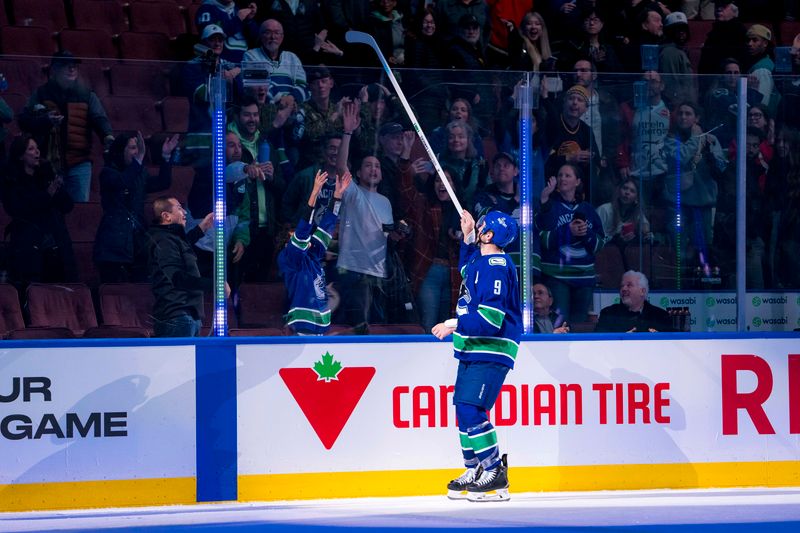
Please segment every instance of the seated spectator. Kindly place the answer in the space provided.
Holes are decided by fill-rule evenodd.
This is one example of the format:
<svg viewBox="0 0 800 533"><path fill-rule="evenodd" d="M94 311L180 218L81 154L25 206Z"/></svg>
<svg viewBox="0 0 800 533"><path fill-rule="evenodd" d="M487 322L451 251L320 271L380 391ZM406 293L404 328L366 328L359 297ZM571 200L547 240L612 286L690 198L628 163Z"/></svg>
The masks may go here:
<svg viewBox="0 0 800 533"><path fill-rule="evenodd" d="M370 13L370 19L371 33L374 37L383 55L390 66L403 66L405 62L405 52L404 48L405 42L406 22L402 14L396 9L398 0L381 0L374 3L374 8Z"/></svg>
<svg viewBox="0 0 800 533"><path fill-rule="evenodd" d="M630 270L623 275L620 287L620 303L605 307L601 310L595 332L625 332L629 333L642 332L673 332L672 319L667 311L651 304L647 301L649 286L647 277L641 272Z"/></svg>
<svg viewBox="0 0 800 533"><path fill-rule="evenodd" d="M553 309L554 300L550 289L545 285L541 283L537 283L532 286L533 296L534 328L534 333L570 333L570 328L563 316L560 315L557 309Z"/></svg>
<svg viewBox="0 0 800 533"><path fill-rule="evenodd" d="M606 73L623 73L623 68L611 43L606 40L604 16L601 10L590 6L582 11L582 31L564 42L558 52L559 60L559 70L566 70L571 67L580 59L588 59L595 67L597 72ZM613 83L613 79L606 82Z"/></svg>
<svg viewBox="0 0 800 533"><path fill-rule="evenodd" d="M434 153L439 153L443 151L447 144L449 135L447 128L447 124L454 121L462 121L468 124L471 128L473 132L472 137L472 142L475 148L477 157L484 158L484 152L483 141L479 132L479 127L472 113L472 106L466 99L460 98L455 98L451 104L449 109L447 122L443 125L436 127L427 138Z"/></svg>
<svg viewBox="0 0 800 533"><path fill-rule="evenodd" d="M63 216L73 209L73 201L64 188L62 178L54 173L51 165L42 157L37 142L29 135L23 135L15 138L11 143L6 173L2 183L2 205L12 220L5 231L10 238L10 258L9 273L10 281L23 291L30 282L77 282L77 270L70 236Z"/></svg>
<svg viewBox="0 0 800 533"><path fill-rule="evenodd" d="M107 147L113 139L111 124L101 102L95 93L79 81L79 61L70 51L61 51L53 56L50 67L50 77L47 83L35 90L29 99L19 119L21 129L31 134L57 174L63 176L65 190L75 202L88 202L92 172L91 147L93 133L98 133Z"/></svg>
<svg viewBox="0 0 800 533"><path fill-rule="evenodd" d="M528 71L542 71L547 72L554 71L556 66L556 58L552 55L547 27L543 18L539 13L530 11L521 18L518 31L510 24L508 40L508 55L510 60L511 70Z"/></svg>
<svg viewBox="0 0 800 533"><path fill-rule="evenodd" d="M603 230L607 241L607 246L612 245L619 249L624 270L629 270L629 267L625 250L629 244L639 244L641 239L646 242L651 241L652 235L649 222L644 214L640 200L638 181L631 178L622 181L616 191L613 200L598 207L597 213L602 223Z"/></svg>
<svg viewBox="0 0 800 533"><path fill-rule="evenodd" d="M389 199L377 192L382 176L379 159L374 156L365 156L357 166L356 177L358 187L348 187L344 194L339 235L338 277L342 299L341 307L348 324L355 325L385 322L386 308L385 280L388 276L387 253L387 236L394 223ZM359 110L356 104L349 102L343 106L343 123L344 131L337 162L338 174L348 173L349 150L352 134L359 122Z"/></svg>
<svg viewBox="0 0 800 533"><path fill-rule="evenodd" d="M275 101L278 97L289 94L297 105L306 101L309 95L308 91L306 73L300 60L294 53L280 49L284 39L284 28L277 20L269 19L263 22L260 28L260 34L261 47L249 49L244 55L243 61L267 63L270 78L268 92L270 101Z"/></svg>
<svg viewBox="0 0 800 533"><path fill-rule="evenodd" d="M428 171L426 162L420 159L413 163L416 174L422 182L421 188L415 184L411 173L401 173L401 195L407 206L408 219L411 227L410 273L413 290L419 307L421 324L427 332L436 324L451 316L454 303L457 299L460 277L457 270L460 233L460 219L445 187L439 176L433 177ZM461 198L461 192L451 170L445 167L444 174L457 196Z"/></svg>
<svg viewBox="0 0 800 533"><path fill-rule="evenodd" d="M276 19L283 27L292 29L285 37L284 48L298 56L303 64L314 64L319 63L321 58L319 52L327 36L327 32L324 28L324 22L319 2L315 0L297 0L293 2L267 1L261 0L262 4L258 11L260 19Z"/></svg>
<svg viewBox="0 0 800 533"><path fill-rule="evenodd" d="M435 3L436 19L440 26L444 38L448 40L457 38L461 32L462 22L469 16L471 21L473 18L479 30L479 45L482 51L486 46L490 31L489 9L485 2L468 1L462 0L448 1L440 1Z"/></svg>
<svg viewBox="0 0 800 533"><path fill-rule="evenodd" d="M94 260L97 265L101 283L144 282L147 277L146 221L144 217L145 194L166 189L171 185L171 159L178 142L178 134L164 140L162 147L162 160L158 175L151 176L144 165L146 146L141 132L123 132L116 137L109 150L106 163L99 177L103 216L98 227L94 245Z"/></svg>
<svg viewBox="0 0 800 533"><path fill-rule="evenodd" d="M188 131L185 141L185 161L199 167L210 165L211 153L211 134L212 126L210 108L211 89L209 85L212 73L220 69L227 81L239 80L237 83L232 83L234 90L233 101L238 101L239 88L241 69L235 64L222 58L226 36L222 28L215 24L209 24L203 28L201 36L201 45L208 47L208 52L201 54L184 64L181 70L181 80L183 93L189 100L189 116Z"/></svg>
<svg viewBox="0 0 800 533"><path fill-rule="evenodd" d="M605 243L605 239L600 219L591 204L582 200L580 169L572 164L565 164L560 168L556 177L550 177L541 194L541 209L536 216L536 225L539 229L541 244L542 280L551 290L564 316L570 324L586 321L596 279L594 265L595 255Z"/></svg>
<svg viewBox="0 0 800 533"><path fill-rule="evenodd" d="M319 223L313 223L318 195L329 180L326 172L317 172L303 215L297 222L296 230L278 257L278 265L283 276L290 302L286 318L287 324L299 335L322 335L330 328L332 311L329 305L325 272L321 264L332 238L337 221L343 194L350 185L351 177L349 173L345 173L341 178L335 178L335 185L332 209L328 210Z"/></svg>
<svg viewBox="0 0 800 533"><path fill-rule="evenodd" d="M195 14L195 26L202 35L207 25L215 25L220 27L226 36L224 50L222 58L237 64L241 62L244 55L248 48L248 43L255 40L258 30L255 20L257 9L256 4L251 2L247 7L238 9L234 0L203 0L202 4Z"/></svg>
<svg viewBox="0 0 800 533"><path fill-rule="evenodd" d="M469 140L475 135L472 130L464 121L451 121L446 127L448 134L447 147L437 157L442 165L449 166L454 173L453 178L458 184L464 195L461 199L465 206L473 205L475 194L484 187L486 182L487 168L485 160L479 157L473 143Z"/></svg>

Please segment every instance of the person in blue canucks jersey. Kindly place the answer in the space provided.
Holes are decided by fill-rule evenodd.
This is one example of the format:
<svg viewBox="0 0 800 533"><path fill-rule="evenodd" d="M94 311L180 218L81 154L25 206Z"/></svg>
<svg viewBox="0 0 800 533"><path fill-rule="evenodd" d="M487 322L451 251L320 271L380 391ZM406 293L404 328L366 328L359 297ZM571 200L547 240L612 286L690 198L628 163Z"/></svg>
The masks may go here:
<svg viewBox="0 0 800 533"><path fill-rule="evenodd" d="M328 305L326 277L321 262L325 255L334 229L337 222L342 196L352 180L349 172L337 177L335 186L333 207L323 216L318 225L313 225L314 211L319 193L326 184L328 173L320 170L316 174L314 184L307 203L293 235L278 257L278 264L284 278L290 303L285 322L299 335L321 335L329 329L331 321L331 310Z"/></svg>
<svg viewBox="0 0 800 533"><path fill-rule="evenodd" d="M500 454L496 433L485 412L494 405L508 371L513 368L521 335L520 295L515 265L504 250L518 236L518 225L510 215L497 211L491 211L479 219L477 226L471 214L465 210L462 215L461 226L464 237L459 264L463 280L457 307L457 318L435 325L431 333L441 340L452 333L454 341L454 355L459 361L453 400L456 410L462 452L466 471L448 484L448 497L452 499L467 499L471 501L497 501L509 499L506 455Z"/></svg>

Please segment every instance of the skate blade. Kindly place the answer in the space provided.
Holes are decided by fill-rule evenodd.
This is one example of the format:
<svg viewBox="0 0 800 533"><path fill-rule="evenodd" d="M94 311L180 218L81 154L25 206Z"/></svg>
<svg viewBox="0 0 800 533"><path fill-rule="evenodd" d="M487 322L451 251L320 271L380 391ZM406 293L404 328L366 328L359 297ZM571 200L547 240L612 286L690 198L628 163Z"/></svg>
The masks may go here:
<svg viewBox="0 0 800 533"><path fill-rule="evenodd" d="M460 491L452 490L448 490L447 498L453 500L464 500L468 498L468 493L466 490Z"/></svg>
<svg viewBox="0 0 800 533"><path fill-rule="evenodd" d="M508 489L498 489L493 491L483 492L468 492L467 499L472 502L483 502L506 501L510 500Z"/></svg>

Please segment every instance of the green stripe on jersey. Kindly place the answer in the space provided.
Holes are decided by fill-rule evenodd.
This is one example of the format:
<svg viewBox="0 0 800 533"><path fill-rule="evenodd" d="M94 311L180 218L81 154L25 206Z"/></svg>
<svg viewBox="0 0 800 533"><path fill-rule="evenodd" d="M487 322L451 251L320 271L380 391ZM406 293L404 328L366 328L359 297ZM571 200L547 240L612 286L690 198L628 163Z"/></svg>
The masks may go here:
<svg viewBox="0 0 800 533"><path fill-rule="evenodd" d="M496 431L493 427L490 431L481 434L470 436L469 439L472 449L475 453L479 453L489 448L491 448L497 445L497 438Z"/></svg>
<svg viewBox="0 0 800 533"><path fill-rule="evenodd" d="M320 228L317 228L313 234L313 237L319 240L323 246L327 249L333 237L328 233Z"/></svg>
<svg viewBox="0 0 800 533"><path fill-rule="evenodd" d="M464 336L456 332L453 335L454 349L461 352L468 353L478 352L483 353L489 353L507 357L514 361L517 355L519 345L515 342L509 339L504 338L477 336L474 337Z"/></svg>
<svg viewBox="0 0 800 533"><path fill-rule="evenodd" d="M331 312L329 308L322 312L314 309L298 307L291 309L287 315L287 324L291 325L298 322L305 322L320 326L329 326L331 322Z"/></svg>
<svg viewBox="0 0 800 533"><path fill-rule="evenodd" d="M291 243L298 248L302 250L306 250L310 245L310 244L309 240L303 240L299 239L294 235L292 235L291 239Z"/></svg>
<svg viewBox="0 0 800 533"><path fill-rule="evenodd" d="M478 312L487 322L495 327L500 328L502 324L505 314L506 313L496 308L480 304L478 307Z"/></svg>

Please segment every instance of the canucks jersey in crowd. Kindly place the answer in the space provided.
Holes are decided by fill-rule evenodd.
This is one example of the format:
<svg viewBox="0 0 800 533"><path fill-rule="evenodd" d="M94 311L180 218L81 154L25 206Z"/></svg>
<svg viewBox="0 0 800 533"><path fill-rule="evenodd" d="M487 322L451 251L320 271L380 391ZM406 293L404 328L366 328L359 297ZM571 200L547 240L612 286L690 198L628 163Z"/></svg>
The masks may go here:
<svg viewBox="0 0 800 533"><path fill-rule="evenodd" d="M480 248L474 244L466 245L462 241L459 266L463 278L457 307L458 324L453 336L455 357L460 360L496 362L513 368L517 354L522 331L519 289L516 268L508 255L504 253L481 255Z"/></svg>
<svg viewBox="0 0 800 533"><path fill-rule="evenodd" d="M331 321L331 311L328 306L325 274L321 262L324 257L331 240L331 235L338 219L339 202L335 202L333 209L325 213L319 225L315 226L308 220L313 220L311 209L307 208L306 215L299 222L296 229L289 242L279 255L278 260L279 268L283 275L290 301L286 322L290 326L297 332L302 334L321 335L329 329Z"/></svg>

